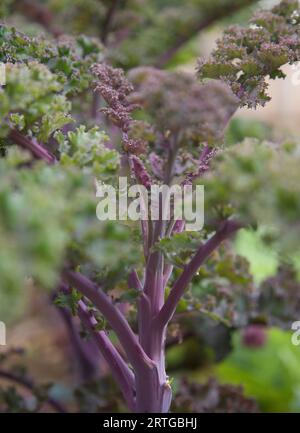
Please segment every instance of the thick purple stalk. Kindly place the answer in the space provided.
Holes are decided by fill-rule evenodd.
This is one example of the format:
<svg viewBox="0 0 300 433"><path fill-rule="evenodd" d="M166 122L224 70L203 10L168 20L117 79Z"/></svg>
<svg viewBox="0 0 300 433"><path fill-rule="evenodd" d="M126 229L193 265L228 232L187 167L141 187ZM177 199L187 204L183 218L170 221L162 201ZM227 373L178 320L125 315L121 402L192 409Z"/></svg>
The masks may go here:
<svg viewBox="0 0 300 433"><path fill-rule="evenodd" d="M155 222L151 222L151 228L153 233L149 234L150 241L148 247L145 274L145 280L142 294L139 299L138 310L139 340L146 353L153 361L156 367L156 373L150 381L147 389L151 391L142 402L141 399L145 393L145 385L142 384L141 393L137 388L137 411L142 412L154 412L161 413L168 412L171 404L172 392L165 369L165 329L162 334L159 328L153 327L154 319L163 306L166 281L164 273L164 258L161 252L153 250L153 248L160 238L164 237L166 232L166 223L161 219ZM161 218L163 204L160 203Z"/></svg>
<svg viewBox="0 0 300 433"><path fill-rule="evenodd" d="M142 412L156 412L161 413L168 412L170 407L172 394L165 368L165 343L167 326L175 311L178 303L188 285L199 268L215 249L219 247L221 243L241 227L240 224L234 221L226 221L214 236L207 241L198 251L175 283L166 302L163 299L166 285L171 272L167 267L167 275L162 273L163 269L163 262L161 262L160 253L152 253L147 264L146 275L146 280L143 294L140 298L139 307L139 338L144 350L147 354L155 363L157 367L157 376L154 376L152 381L148 381L148 384L142 382L141 394L137 391L136 402L137 400L137 411ZM142 401L141 400L147 391L147 398Z"/></svg>

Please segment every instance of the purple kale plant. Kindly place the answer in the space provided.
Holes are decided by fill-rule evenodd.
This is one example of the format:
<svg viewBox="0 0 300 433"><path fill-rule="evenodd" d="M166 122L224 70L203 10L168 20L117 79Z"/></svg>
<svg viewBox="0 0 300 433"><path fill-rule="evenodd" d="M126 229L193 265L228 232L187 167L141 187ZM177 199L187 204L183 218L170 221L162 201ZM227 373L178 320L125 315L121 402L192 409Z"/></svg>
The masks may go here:
<svg viewBox="0 0 300 433"><path fill-rule="evenodd" d="M250 347L259 347L265 344L265 323L259 324L259 314L268 311L265 294L253 295L253 282L243 261L230 252L231 239L242 229L261 225L269 228L263 240L275 249L283 262L297 257L299 228L299 146L295 144L276 145L248 139L228 148L224 139L225 130L239 107L255 108L268 102L267 79L284 78L281 66L300 61L300 11L298 1L283 0L269 11L261 11L254 15L247 27L232 26L227 29L209 58L199 60L196 74L163 70L150 66L135 67L126 73L108 62L116 61L115 48L108 47L104 62L101 45L93 39L77 38L52 44L24 37L15 31L0 27L0 52L9 72L7 87L0 90L2 122L0 132L7 152L0 162L0 172L4 180L0 189L2 201L0 245L10 245L9 258L23 263L20 273L7 272L1 281L6 289L22 284L28 271L37 284L58 291L56 304L70 309L90 336L106 361L130 412L167 413L172 405L172 381L166 368L166 346L181 314L193 312L233 328L244 327L243 342ZM158 202L159 217L126 224L119 222L99 223L94 215L96 206L91 193L95 178L115 186L120 175L146 188L143 207L150 207L150 187L203 185L205 189L205 227L197 232L189 232L184 218L177 218L173 209L168 220L163 218L164 199L162 194ZM178 395L186 410L213 411L237 411L242 407L254 412L255 404L242 396L239 388L214 384L192 386L186 381ZM189 36L186 30L165 55L159 54L155 66L163 66ZM104 24L107 31L101 38L103 43L118 37L111 19L116 10L109 8ZM197 406L190 396L203 395L206 402ZM251 312L238 311L242 297ZM207 4L207 23L214 22L212 11ZM214 293L205 293L204 281L214 287ZM264 282L276 293L277 280ZM26 227L29 234L39 232L34 245L31 236L26 237ZM53 30L51 15L46 15L47 26ZM72 104L80 108L73 117ZM238 9L238 2L232 1L232 10ZM195 296L196 285L201 292L200 297ZM13 145L17 145L24 150L18 153ZM23 239L20 249L16 236ZM38 51L40 63L33 58ZM201 30L206 21L202 21L197 29ZM16 235L12 228L14 223L18 228ZM124 23L124 15L120 14L119 21ZM96 125L90 128L91 118ZM48 202L43 192L48 191ZM107 134L100 129L105 125ZM255 190L255 200L250 199Z"/></svg>

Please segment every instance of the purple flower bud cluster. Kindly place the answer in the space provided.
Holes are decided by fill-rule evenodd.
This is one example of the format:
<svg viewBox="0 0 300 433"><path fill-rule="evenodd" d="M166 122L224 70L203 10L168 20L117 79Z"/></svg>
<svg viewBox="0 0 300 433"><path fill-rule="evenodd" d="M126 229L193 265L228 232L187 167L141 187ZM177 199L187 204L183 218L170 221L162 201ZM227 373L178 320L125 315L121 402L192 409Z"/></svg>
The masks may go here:
<svg viewBox="0 0 300 433"><path fill-rule="evenodd" d="M128 95L133 91L133 87L126 78L123 71L112 67L106 64L96 64L92 66L92 73L97 77L97 81L95 85L95 90L99 92L107 104L106 108L101 108L101 110L122 132L122 137L124 150L129 153L141 153L144 146L143 140L132 138L130 134L130 130L134 122L131 113L140 106L129 102Z"/></svg>
<svg viewBox="0 0 300 433"><path fill-rule="evenodd" d="M150 176L145 167L141 159L134 155L132 155L131 158L132 165L133 167L133 171L136 177L137 181L148 189L150 189L152 182L151 176Z"/></svg>

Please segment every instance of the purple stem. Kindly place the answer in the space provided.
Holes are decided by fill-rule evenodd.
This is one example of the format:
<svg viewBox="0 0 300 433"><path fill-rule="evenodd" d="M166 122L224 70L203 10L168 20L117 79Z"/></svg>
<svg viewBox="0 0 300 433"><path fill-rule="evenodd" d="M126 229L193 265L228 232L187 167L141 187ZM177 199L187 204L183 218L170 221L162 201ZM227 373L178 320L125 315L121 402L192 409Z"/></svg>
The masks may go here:
<svg viewBox="0 0 300 433"><path fill-rule="evenodd" d="M136 270L132 270L130 274L129 275L128 280L128 284L130 288L133 288L139 292L140 292L144 289L143 288L142 284L137 274Z"/></svg>
<svg viewBox="0 0 300 433"><path fill-rule="evenodd" d="M130 410L134 410L135 404L134 400L135 390L135 382L133 373L125 362L104 331L97 331L96 328L98 322L88 309L85 303L82 300L78 302L78 316L89 331L94 339L102 355L105 359L111 369L112 374L116 381L119 385L124 398L127 403Z"/></svg>
<svg viewBox="0 0 300 433"><path fill-rule="evenodd" d="M40 144L34 139L31 139L21 134L18 130L14 129L13 128L10 132L9 137L11 140L20 146L28 150L32 153L35 158L44 160L45 161L50 164L54 164L56 161L56 157L52 154L44 147Z"/></svg>
<svg viewBox="0 0 300 433"><path fill-rule="evenodd" d="M136 372L144 372L145 369L149 368L153 368L153 363L143 350L127 321L121 312L115 306L107 295L95 284L82 274L66 269L63 273L63 277L65 281L72 285L94 304L97 309L101 312L117 335L122 346L127 355L129 361L132 365Z"/></svg>
<svg viewBox="0 0 300 433"><path fill-rule="evenodd" d="M183 220L178 220L174 222L173 222L171 226L170 227L170 231L172 235L178 233L182 233L185 227L185 221ZM164 279L163 283L165 289L171 276L173 271L173 265L166 263L165 267L164 268Z"/></svg>
<svg viewBox="0 0 300 433"><path fill-rule="evenodd" d="M69 309L65 307L59 307L58 311L65 323L73 351L79 367L80 379L85 382L94 378L105 371L100 369L98 353L98 349L94 341L85 341L80 337L78 327ZM57 291L54 291L50 297L53 302L61 291L65 294L69 294L70 290L68 285L61 283Z"/></svg>
<svg viewBox="0 0 300 433"><path fill-rule="evenodd" d="M198 270L205 260L210 256L213 251L217 249L222 242L242 227L240 223L232 220L226 220L217 232L203 245L199 249L192 259L185 267L182 273L176 281L165 303L155 319L155 323L161 330L165 327L171 319L176 309L177 305L184 293L184 292Z"/></svg>
<svg viewBox="0 0 300 433"><path fill-rule="evenodd" d="M78 362L78 367L80 379L85 382L90 380L98 376L100 372L100 368L97 349L95 343L92 341L84 341L80 336L77 328L72 317L70 312L65 308L58 308L59 312L64 320L72 347L75 357Z"/></svg>

